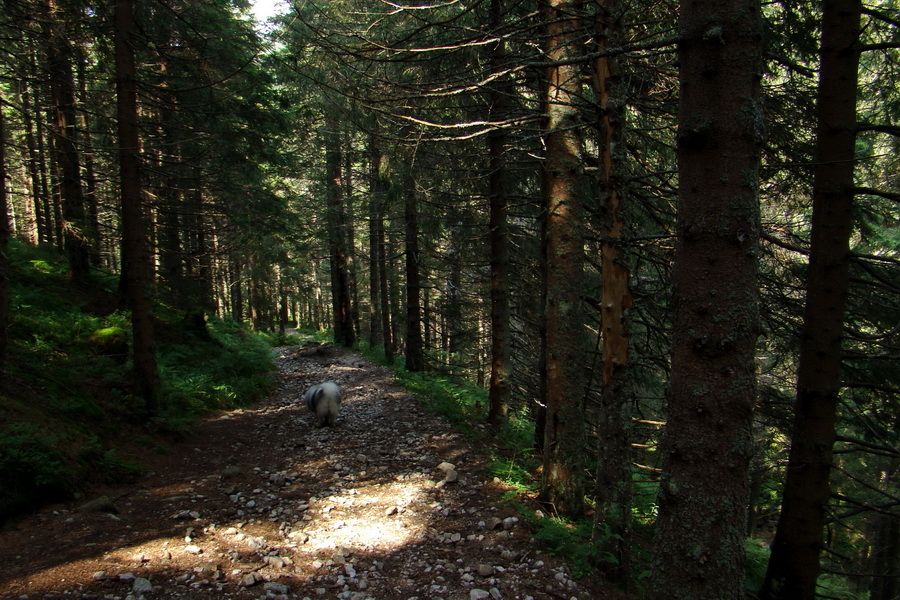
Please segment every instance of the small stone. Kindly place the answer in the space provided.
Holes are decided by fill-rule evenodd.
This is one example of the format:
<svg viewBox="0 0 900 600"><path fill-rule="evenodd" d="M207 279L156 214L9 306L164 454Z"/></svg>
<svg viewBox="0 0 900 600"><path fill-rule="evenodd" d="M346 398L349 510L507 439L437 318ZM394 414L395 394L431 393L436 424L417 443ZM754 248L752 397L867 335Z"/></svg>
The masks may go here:
<svg viewBox="0 0 900 600"><path fill-rule="evenodd" d="M477 568L477 572L483 577L488 577L493 575L494 570L491 565L483 564L479 564Z"/></svg>
<svg viewBox="0 0 900 600"><path fill-rule="evenodd" d="M129 572L118 575L117 579L121 582L130 583L135 581L136 577L133 573Z"/></svg>
<svg viewBox="0 0 900 600"><path fill-rule="evenodd" d="M83 504L74 509L77 512L106 512L115 514L119 512L109 497L104 495Z"/></svg>
<svg viewBox="0 0 900 600"><path fill-rule="evenodd" d="M443 481L445 482L452 483L458 481L459 475L457 471L453 469L448 469L450 470L445 471L445 476Z"/></svg>
<svg viewBox="0 0 900 600"><path fill-rule="evenodd" d="M256 573L250 573L243 576L239 581L239 585L243 587L250 587L255 585L261 581L260 575Z"/></svg>
<svg viewBox="0 0 900 600"><path fill-rule="evenodd" d="M281 557L277 556L269 556L265 558L265 562L270 566L276 569L283 569L285 565L284 561Z"/></svg>
<svg viewBox="0 0 900 600"><path fill-rule="evenodd" d="M264 584L264 588L266 592L272 595L284 595L288 594L290 590L287 585L275 582L268 582Z"/></svg>
<svg viewBox="0 0 900 600"><path fill-rule="evenodd" d="M105 578L105 572L101 570L96 572L92 575L92 580L97 581L101 580Z"/></svg>
<svg viewBox="0 0 900 600"><path fill-rule="evenodd" d="M486 521L485 526L488 530L492 530L496 529L502 525L503 521L496 517L491 517Z"/></svg>
<svg viewBox="0 0 900 600"><path fill-rule="evenodd" d="M490 593L491 597L495 600L501 600L502 596L502 594L497 587L493 587L491 588L490 589Z"/></svg>
<svg viewBox="0 0 900 600"><path fill-rule="evenodd" d="M133 591L139 594L148 593L153 591L153 586L149 579L143 578L136 578L133 583Z"/></svg>
<svg viewBox="0 0 900 600"><path fill-rule="evenodd" d="M470 600L485 600L491 596L490 592L479 588L475 588L470 591Z"/></svg>
<svg viewBox="0 0 900 600"><path fill-rule="evenodd" d="M223 471L221 475L221 479L224 480L236 477L242 474L243 470L240 466L235 465L231 465L226 467Z"/></svg>
<svg viewBox="0 0 900 600"><path fill-rule="evenodd" d="M200 547L194 544L193 544L185 546L185 550L186 552L197 555L202 553L204 551Z"/></svg>
<svg viewBox="0 0 900 600"><path fill-rule="evenodd" d="M437 467L437 469L445 472L453 470L455 470L455 465L452 464L448 462L441 462Z"/></svg>
<svg viewBox="0 0 900 600"><path fill-rule="evenodd" d="M396 515L398 510L399 510L395 505L384 511L385 516L391 517L390 516L392 515Z"/></svg>

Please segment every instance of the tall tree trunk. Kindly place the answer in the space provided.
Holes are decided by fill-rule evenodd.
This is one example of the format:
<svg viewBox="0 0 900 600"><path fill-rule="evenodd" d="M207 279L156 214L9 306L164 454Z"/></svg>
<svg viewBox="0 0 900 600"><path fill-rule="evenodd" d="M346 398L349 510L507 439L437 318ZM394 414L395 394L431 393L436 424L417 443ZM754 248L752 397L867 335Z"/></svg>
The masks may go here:
<svg viewBox="0 0 900 600"><path fill-rule="evenodd" d="M229 285L231 300L231 318L238 323L242 323L244 315L244 306L242 281L243 279L243 268L242 263L237 257L233 256L229 258L230 274L230 287Z"/></svg>
<svg viewBox="0 0 900 600"><path fill-rule="evenodd" d="M662 600L736 600L744 598L744 547L750 458L753 450L751 427L756 394L755 347L759 331L756 267L759 231L758 172L764 126L760 89L763 27L759 0L698 0L681 4L680 28L683 37L679 49L681 96L678 137L679 183L678 235L673 274L674 309L672 367L667 391L668 421L662 446L663 470L660 485L651 598Z"/></svg>
<svg viewBox="0 0 900 600"><path fill-rule="evenodd" d="M68 261L71 278L75 281L86 281L90 275L90 270L84 214L84 203L81 179L75 104L75 86L72 68L72 55L63 25L67 21L56 0L46 0L47 19L44 26L47 42L47 51L54 119L53 131L55 152L60 176L60 194L62 213L64 246Z"/></svg>
<svg viewBox="0 0 900 600"><path fill-rule="evenodd" d="M385 222L383 204L377 222L378 227L377 240L380 298L381 306L380 310L382 334L385 355L385 359L388 365L394 365L394 341L391 313L392 315L388 273L387 246L384 222Z"/></svg>
<svg viewBox="0 0 900 600"><path fill-rule="evenodd" d="M446 299L444 305L444 320L446 363L450 369L451 373L456 372L460 367L465 368L463 355L464 347L463 341L464 328L471 329L471 325L464 323L462 300L462 286L463 260L461 246L463 242L459 239L463 236L457 227L450 232L449 248L446 252L446 259L449 264L448 267Z"/></svg>
<svg viewBox="0 0 900 600"><path fill-rule="evenodd" d="M414 372L425 370L424 353L422 335L420 263L418 236L418 218L417 199L413 172L406 174L406 186L404 192L405 208L404 212L405 230L406 284L406 346L405 353L407 370Z"/></svg>
<svg viewBox="0 0 900 600"><path fill-rule="evenodd" d="M890 510L871 516L873 523L871 539L871 555L869 560L870 570L873 575L870 586L870 600L897 600L900 596L900 516ZM900 462L895 458L884 472L881 479L881 489L886 490L896 489L896 479Z"/></svg>
<svg viewBox="0 0 900 600"><path fill-rule="evenodd" d="M353 187L354 183L352 174L353 168L353 161L351 136L345 133L345 139L342 143L346 144L347 152L343 153L344 164L342 168L342 192L344 211L343 225L346 250L348 289L348 294L350 301L350 320L354 335L354 341L361 333L360 323L359 292L356 259L356 252L355 213Z"/></svg>
<svg viewBox="0 0 900 600"><path fill-rule="evenodd" d="M575 64L562 64L548 68L547 85L545 148L547 241L546 362L547 406L541 499L562 515L572 517L582 515L584 510L584 378L582 372L582 361L585 344L582 297L584 252L582 213L580 197L583 170L580 135L577 128L580 117L577 104L581 95L581 68ZM547 22L547 56L549 60L564 62L580 54L580 2L567 0L550 0Z"/></svg>
<svg viewBox="0 0 900 600"><path fill-rule="evenodd" d="M40 156L35 135L35 127L33 115L39 115L32 103L32 94L28 80L19 82L19 93L21 101L23 121L27 151L27 166L35 212L38 244L49 240L47 216L44 212L44 202L40 174Z"/></svg>
<svg viewBox="0 0 900 600"><path fill-rule="evenodd" d="M331 263L332 300L335 342L344 346L352 346L355 340L349 282L348 253L346 234L346 215L342 196L341 175L342 157L338 132L338 122L334 119L329 119L326 135L326 174L328 190L328 215L327 224Z"/></svg>
<svg viewBox="0 0 900 600"><path fill-rule="evenodd" d="M44 112L41 107L39 88L35 88L32 97L32 106L35 128L35 137L38 159L38 166L40 178L40 193L45 226L45 242L52 244L57 243L55 214L53 208L54 200L51 186L53 167L52 150L48 148L44 132ZM29 68L32 75L36 80L38 70L36 53L35 49L29 49Z"/></svg>
<svg viewBox="0 0 900 600"><path fill-rule="evenodd" d="M622 250L626 224L624 214L626 209L623 185L627 179L624 151L624 117L625 95L615 57L601 57L594 65L594 87L600 113L599 134L601 189L601 204L605 218L601 248L601 281L602 387L598 419L598 462L595 492L595 539L600 545L600 555L614 559L600 565L609 581L626 589L630 580L630 537L632 492L631 469L630 408L634 399L634 392L630 380L629 341L626 312L632 305L627 258ZM598 51L619 45L622 39L621 7L616 0L598 0Z"/></svg>
<svg viewBox="0 0 900 600"><path fill-rule="evenodd" d="M375 348L382 342L379 300L380 283L379 278L378 246L379 242L378 233L381 206L383 201L383 194L381 177L382 165L382 157L377 136L377 130L370 135L369 144L370 163L369 202L368 226L369 230L369 301L370 307L368 340L370 347ZM378 128L376 119L374 127Z"/></svg>
<svg viewBox="0 0 900 600"><path fill-rule="evenodd" d="M122 256L124 284L132 318L134 372L137 391L144 398L146 413L156 415L159 411L159 376L156 357L156 345L153 325L152 282L150 260L145 232L140 175L140 146L138 124L137 89L133 40L134 17L132 0L117 0L115 6L114 33L119 153L121 188Z"/></svg>
<svg viewBox="0 0 900 600"><path fill-rule="evenodd" d="M2 89L0 89L0 379L5 373L8 345L9 299L9 289L10 269L8 252L10 235L9 220L9 209L7 193L7 169L5 152L6 148L6 136L3 110L4 102Z"/></svg>
<svg viewBox="0 0 900 600"><path fill-rule="evenodd" d="M496 129L488 135L489 165L490 301L491 341L490 376L488 392L489 408L487 419L490 424L497 426L506 418L511 398L510 373L511 368L510 351L511 340L510 326L509 270L508 238L505 149L508 137L503 129ZM490 10L490 25L498 38L491 51L492 71L499 74L504 67L505 55L505 42L499 31L503 21L503 0L492 0ZM503 81L495 83L489 94L489 122L499 122L505 115L506 109L504 103L507 85Z"/></svg>
<svg viewBox="0 0 900 600"><path fill-rule="evenodd" d="M849 277L850 244L854 190L854 164L861 0L827 0L822 5L823 13L818 96L815 165L812 195L813 207L806 301L798 367L793 429L781 511L762 594L764 599L809 600L814 599L828 503L831 493L829 482L841 379L842 336Z"/></svg>
<svg viewBox="0 0 900 600"><path fill-rule="evenodd" d="M87 215L83 216L89 261L94 266L98 268L101 264L99 210L96 190L96 179L93 144L91 133L90 120L86 111L79 111L79 125L82 131L81 142L84 160L84 209ZM87 95L87 85L85 71L85 59L80 59L78 65L78 85L82 103L86 103Z"/></svg>

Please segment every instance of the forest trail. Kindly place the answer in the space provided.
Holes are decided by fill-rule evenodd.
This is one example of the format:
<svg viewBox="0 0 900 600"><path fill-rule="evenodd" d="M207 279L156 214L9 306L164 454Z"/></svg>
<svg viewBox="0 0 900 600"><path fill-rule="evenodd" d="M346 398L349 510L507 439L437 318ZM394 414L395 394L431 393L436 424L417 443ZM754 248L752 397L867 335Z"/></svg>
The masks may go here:
<svg viewBox="0 0 900 600"><path fill-rule="evenodd" d="M613 598L617 595L580 586L561 563L537 551L524 524L499 501L500 489L486 469L486 456L441 418L428 414L392 379L388 370L337 346L309 345L277 349L278 383L267 401L250 408L219 413L198 425L191 436L166 456L148 455L152 474L132 485L94 491L92 498L106 496L111 500L90 511L74 505L50 507L0 532L0 598L33 599L137 600L154 598L411 600L554 599ZM318 429L299 398L308 385L334 379L343 389L344 403L337 427Z"/></svg>

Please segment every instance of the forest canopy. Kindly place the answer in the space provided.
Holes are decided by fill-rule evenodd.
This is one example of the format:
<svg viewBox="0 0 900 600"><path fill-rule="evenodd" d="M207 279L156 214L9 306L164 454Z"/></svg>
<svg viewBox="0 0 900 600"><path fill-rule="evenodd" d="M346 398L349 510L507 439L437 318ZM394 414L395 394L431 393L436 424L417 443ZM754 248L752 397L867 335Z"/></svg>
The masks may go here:
<svg viewBox="0 0 900 600"><path fill-rule="evenodd" d="M893 0L631 2L627 0L291 1L265 26L255 23L247 0L94 3L81 0L7 0L0 9L0 179L0 363L13 356L16 307L8 298L19 272L8 265L8 244L41 247L64 256L68 280L85 287L112 276L126 321L133 400L147 423L165 413L169 400L160 383L158 310L163 305L202 340L209 321L243 323L260 332L299 327L328 332L337 344L369 350L410 373L439 373L488 391L478 416L496 431L514 424L533 432L530 453L540 468L535 494L547 515L591 526L591 568L614 585L649 598L742 599L748 590L764 599L859 598L890 600L900 593L900 507L897 402L900 389L900 175L897 162L900 109L900 6ZM746 549L763 545L766 567L749 579Z"/></svg>

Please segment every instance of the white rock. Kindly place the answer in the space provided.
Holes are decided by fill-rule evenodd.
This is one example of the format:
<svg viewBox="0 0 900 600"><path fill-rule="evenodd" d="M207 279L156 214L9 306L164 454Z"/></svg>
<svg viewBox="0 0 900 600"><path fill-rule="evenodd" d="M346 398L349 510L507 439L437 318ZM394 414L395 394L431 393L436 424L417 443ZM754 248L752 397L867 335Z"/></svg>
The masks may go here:
<svg viewBox="0 0 900 600"><path fill-rule="evenodd" d="M470 590L470 600L485 600L491 596L490 592L478 588Z"/></svg>

